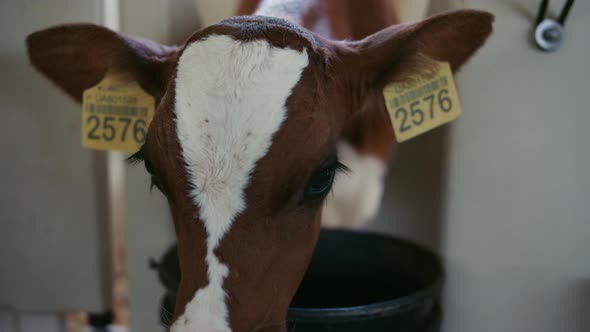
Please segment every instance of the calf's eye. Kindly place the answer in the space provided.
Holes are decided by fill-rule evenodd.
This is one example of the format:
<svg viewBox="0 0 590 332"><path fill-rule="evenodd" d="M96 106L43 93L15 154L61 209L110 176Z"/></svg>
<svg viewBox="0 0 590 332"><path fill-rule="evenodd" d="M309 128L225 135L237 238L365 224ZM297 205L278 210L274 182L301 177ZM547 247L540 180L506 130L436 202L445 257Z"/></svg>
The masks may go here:
<svg viewBox="0 0 590 332"><path fill-rule="evenodd" d="M336 160L334 160L326 164L313 174L306 187L304 193L304 199L307 200L320 199L326 196L331 189L336 175L340 171L348 171L347 167Z"/></svg>
<svg viewBox="0 0 590 332"><path fill-rule="evenodd" d="M143 163L146 170L150 176L150 189L153 189L155 186L160 192L164 193L163 187L156 173L153 165L150 160L146 158L145 154L143 152L143 147L139 151L129 157L127 161L131 164Z"/></svg>

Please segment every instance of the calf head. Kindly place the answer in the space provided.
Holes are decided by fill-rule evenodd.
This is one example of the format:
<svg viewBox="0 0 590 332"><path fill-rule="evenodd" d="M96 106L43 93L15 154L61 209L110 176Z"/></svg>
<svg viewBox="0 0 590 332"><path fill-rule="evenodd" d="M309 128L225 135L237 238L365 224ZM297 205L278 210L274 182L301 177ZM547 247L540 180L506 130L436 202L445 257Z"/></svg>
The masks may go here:
<svg viewBox="0 0 590 332"><path fill-rule="evenodd" d="M367 112L386 112L381 90L389 82L402 80L419 67L421 55L448 62L456 70L482 44L491 31L491 15L476 11L463 11L433 17L421 22L388 28L360 41L333 41L324 39L282 19L258 16L235 17L197 32L181 47L170 47L117 33L92 25L66 25L33 33L27 40L30 58L33 65L79 102L84 90L98 83L110 68L127 73L156 98L157 110L149 129L146 142L133 158L144 162L153 182L167 198L175 224L182 277L176 303L174 331L248 331L276 327L283 329L287 308L304 273L318 237L322 204L338 171L346 169L336 157L336 145L347 123Z"/></svg>

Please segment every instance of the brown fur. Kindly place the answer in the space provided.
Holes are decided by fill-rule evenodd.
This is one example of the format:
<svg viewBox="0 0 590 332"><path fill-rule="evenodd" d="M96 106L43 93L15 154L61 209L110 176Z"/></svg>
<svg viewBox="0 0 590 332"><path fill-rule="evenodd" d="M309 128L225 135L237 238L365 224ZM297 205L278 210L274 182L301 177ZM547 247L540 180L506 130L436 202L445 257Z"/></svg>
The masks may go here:
<svg viewBox="0 0 590 332"><path fill-rule="evenodd" d="M449 62L455 71L481 46L491 31L492 15L476 11L464 11L436 16L423 22L381 29L395 18L386 12L386 3L376 0L367 1L365 6L359 6L356 0L321 3L311 6L303 6L311 12L299 12L291 8L276 7L278 13L287 13L291 23L281 19L255 16L233 18L197 32L189 39L189 43L213 33L230 35L239 40L265 39L275 46L307 50L310 62L286 103L288 118L273 138L273 144L267 154L258 162L245 193L247 208L236 219L231 229L221 241L215 253L231 271L224 284L231 328L235 331L284 331L287 308L308 264L319 232L322 201L301 201L302 193L309 179L327 157L335 153L336 143L345 138L362 151L388 159L394 137L380 90L389 82L405 80L419 65L421 55ZM174 103L176 62L183 49L167 47L116 33L94 25L72 25L48 29L29 36L27 43L32 64L78 101L83 91L100 81L107 69L114 66L134 76L147 91L157 97L157 111L142 152L154 165L154 172L170 205L177 235L182 278L177 298L175 317L180 315L197 290L208 284L205 256L206 231L198 218L199 210L190 197L189 183L176 134ZM329 15L331 31L323 37L299 26L312 28L323 16ZM258 5L258 1L243 1L240 13L247 13ZM329 36L360 38L371 32L375 33L359 41L333 41Z"/></svg>

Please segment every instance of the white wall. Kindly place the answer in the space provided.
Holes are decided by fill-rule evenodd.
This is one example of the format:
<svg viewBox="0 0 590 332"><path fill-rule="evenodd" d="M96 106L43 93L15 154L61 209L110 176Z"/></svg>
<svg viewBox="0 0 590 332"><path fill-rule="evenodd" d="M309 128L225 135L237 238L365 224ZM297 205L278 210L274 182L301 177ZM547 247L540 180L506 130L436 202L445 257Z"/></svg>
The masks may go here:
<svg viewBox="0 0 590 332"><path fill-rule="evenodd" d="M0 153L3 157L0 167L0 332L55 332L64 330L61 314L68 309L101 311L108 305L109 297L106 288L104 227L106 202L100 198L104 190L104 156L82 148L80 142L80 107L32 68L26 55L25 40L27 35L37 30L60 23L85 21L99 23L102 16L99 2L80 2L75 0L37 1L8 0L0 2L0 29L3 33L0 39L0 106L3 116L0 125Z"/></svg>
<svg viewBox="0 0 590 332"><path fill-rule="evenodd" d="M82 148L80 141L80 107L32 68L26 55L25 39L28 34L51 25L75 21L100 22L101 16L99 4L69 0L35 2L11 0L0 2L0 30L4 32L0 42L0 99L3 118L0 124L0 153L3 157L0 168L0 308L41 312L73 309L102 310L108 301L104 291L106 276L103 269L104 255L103 203L100 199L103 171L100 167L100 155Z"/></svg>
<svg viewBox="0 0 590 332"><path fill-rule="evenodd" d="M590 1L576 1L568 20L566 40L561 50L551 54L539 52L530 44L530 35L539 0L511 0L495 1L471 0L469 6L489 10L496 14L495 32L489 42L457 78L465 114L450 128L449 161L444 195L446 203L441 230L441 249L447 261L448 279L445 294L445 332L494 331L513 332L554 331L581 332L590 330L590 175L590 110L588 106L590 67ZM565 1L551 1L553 12L558 12Z"/></svg>

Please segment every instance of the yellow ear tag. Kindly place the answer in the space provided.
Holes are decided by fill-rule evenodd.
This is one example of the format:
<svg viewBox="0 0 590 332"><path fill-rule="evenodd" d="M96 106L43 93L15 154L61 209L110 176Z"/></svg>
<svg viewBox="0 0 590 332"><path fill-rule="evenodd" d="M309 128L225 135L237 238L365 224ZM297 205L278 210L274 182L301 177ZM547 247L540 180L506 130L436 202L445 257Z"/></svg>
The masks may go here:
<svg viewBox="0 0 590 332"><path fill-rule="evenodd" d="M461 113L458 95L449 63L441 62L426 58L424 63L429 69L412 77L409 81L389 83L383 90L386 105L394 130L397 142L403 142L456 119Z"/></svg>
<svg viewBox="0 0 590 332"><path fill-rule="evenodd" d="M155 99L143 90L137 82L119 73L109 70L101 82L95 86L84 91L82 106L82 145L87 148L101 150L121 150L135 153L145 141L148 127L154 116Z"/></svg>

